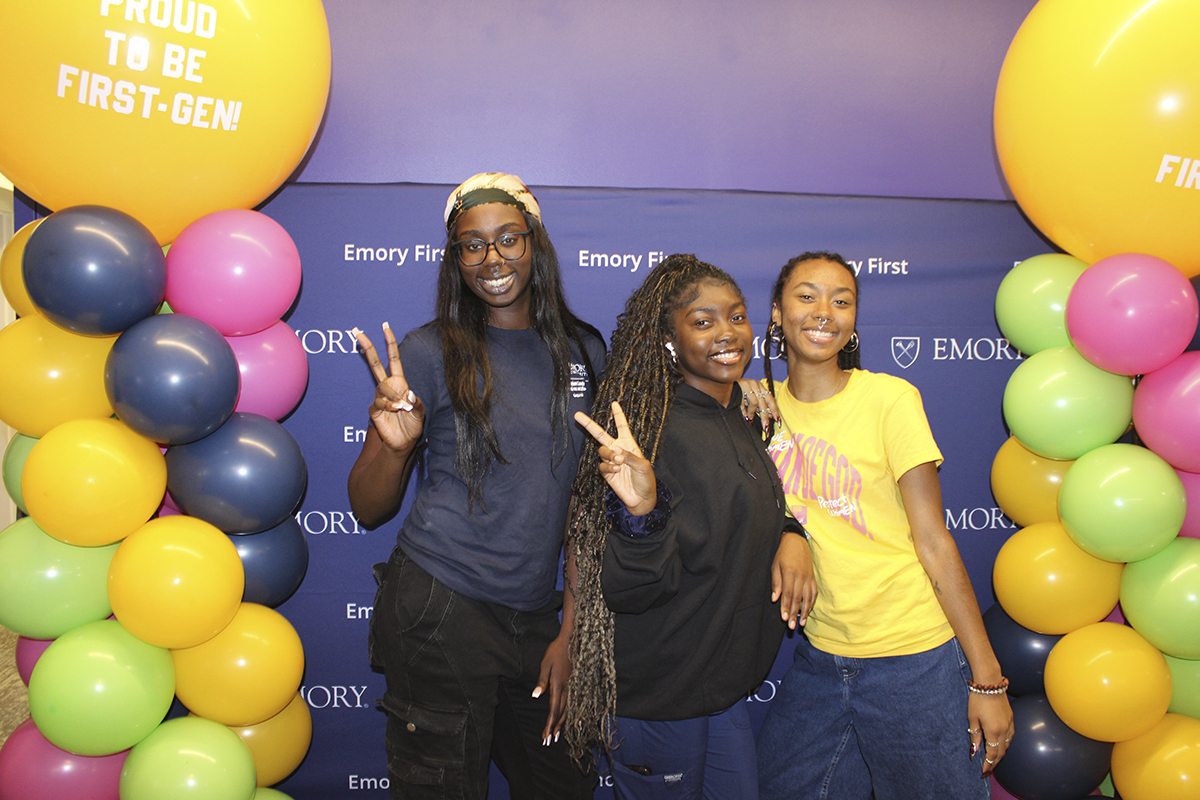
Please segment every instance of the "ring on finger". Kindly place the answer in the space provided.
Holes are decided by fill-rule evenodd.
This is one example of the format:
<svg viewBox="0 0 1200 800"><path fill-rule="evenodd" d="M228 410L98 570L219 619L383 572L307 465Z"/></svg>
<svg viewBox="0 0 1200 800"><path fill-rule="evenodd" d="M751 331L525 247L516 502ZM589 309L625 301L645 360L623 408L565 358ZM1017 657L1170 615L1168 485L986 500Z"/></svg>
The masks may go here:
<svg viewBox="0 0 1200 800"><path fill-rule="evenodd" d="M988 764L994 764L995 760L987 758L985 758L985 762Z"/></svg>
<svg viewBox="0 0 1200 800"><path fill-rule="evenodd" d="M986 746L991 747L997 747L999 746L999 742L985 742Z"/></svg>
<svg viewBox="0 0 1200 800"><path fill-rule="evenodd" d="M980 730L976 728L969 728L968 727L967 732L972 735L976 734L980 732Z"/></svg>

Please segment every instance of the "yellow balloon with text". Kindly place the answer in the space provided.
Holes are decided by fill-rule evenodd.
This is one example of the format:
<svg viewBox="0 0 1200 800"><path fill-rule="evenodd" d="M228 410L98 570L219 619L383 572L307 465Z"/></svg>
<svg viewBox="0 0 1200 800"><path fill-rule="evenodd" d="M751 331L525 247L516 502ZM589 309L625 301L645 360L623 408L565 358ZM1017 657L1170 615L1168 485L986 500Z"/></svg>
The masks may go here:
<svg viewBox="0 0 1200 800"><path fill-rule="evenodd" d="M56 0L52 2L6 3L0 38L0 171L35 201L54 210L86 203L119 209L141 221L164 244L195 219L223 208L254 208L286 180L301 161L321 122L329 88L330 48L327 22L321 0L127 0Z"/></svg>
<svg viewBox="0 0 1200 800"><path fill-rule="evenodd" d="M167 477L165 459L158 446L134 432L118 419L68 421L56 427L38 440L29 453L22 472L22 494L30 516L45 533L68 544L79 546L100 546L119 541L139 528L154 514L165 492Z"/></svg>
<svg viewBox="0 0 1200 800"><path fill-rule="evenodd" d="M29 237L42 220L38 219L24 225L14 234L0 254L0 288L9 304L20 317L24 317L40 314L31 300L25 287L22 269L24 250Z"/></svg>
<svg viewBox="0 0 1200 800"><path fill-rule="evenodd" d="M1190 277L1200 273L1200 237L1196 233L1200 209L1200 51L1194 36L1200 28L1200 3L1135 0L1040 0L1028 15L1010 45L999 76L994 109L995 148L1006 180L1023 212L1047 236L1072 255L1089 264L1106 257L1127 252L1147 253L1165 259Z"/></svg>

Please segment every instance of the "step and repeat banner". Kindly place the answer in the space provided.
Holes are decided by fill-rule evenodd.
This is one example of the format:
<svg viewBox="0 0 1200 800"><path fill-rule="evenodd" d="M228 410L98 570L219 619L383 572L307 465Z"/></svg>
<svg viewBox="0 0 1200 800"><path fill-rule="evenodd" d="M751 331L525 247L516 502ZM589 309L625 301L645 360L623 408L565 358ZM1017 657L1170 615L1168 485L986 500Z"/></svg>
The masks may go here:
<svg viewBox="0 0 1200 800"><path fill-rule="evenodd" d="M725 269L740 283L757 337L751 376L762 377L762 339L769 316L769 290L786 260L806 250L836 250L855 266L861 285L858 327L864 368L898 375L918 386L945 462L940 471L948 527L955 536L983 610L992 605L991 570L995 554L1016 527L997 508L988 486L992 458L1006 438L1000 403L1008 377L1024 357L1001 336L992 313L997 286L1015 262L1052 249L1025 221L1013 203L798 195L767 193L534 187L547 228L558 252L566 290L575 313L609 337L627 296L665 255L685 251ZM383 694L383 678L369 668L365 642L375 591L371 566L388 558L408 502L394 521L368 532L350 512L345 481L366 433L375 384L349 330L362 327L381 349L383 321L400 335L432 319L437 269L445 239L442 215L450 185L291 184L260 209L286 228L302 255L303 283L298 301L286 320L299 336L308 357L311 377L304 400L284 424L302 446L309 472L308 489L296 514L311 549L307 576L296 594L279 608L302 637L307 664L302 689L314 719L311 751L296 773L277 787L299 800L388 797L383 715L374 702ZM791 658L794 640L786 639L770 677L749 700L754 724L758 725ZM492 797L508 800L507 786L493 767ZM602 785L596 798L611 798L611 790Z"/></svg>

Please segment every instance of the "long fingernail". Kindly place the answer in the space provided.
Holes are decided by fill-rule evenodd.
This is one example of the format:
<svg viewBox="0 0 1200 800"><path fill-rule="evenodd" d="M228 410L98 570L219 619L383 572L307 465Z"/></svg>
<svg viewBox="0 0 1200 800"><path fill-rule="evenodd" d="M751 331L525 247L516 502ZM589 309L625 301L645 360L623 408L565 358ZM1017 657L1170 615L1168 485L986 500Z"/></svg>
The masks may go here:
<svg viewBox="0 0 1200 800"><path fill-rule="evenodd" d="M362 331L356 327L353 327L351 330L352 335L356 337L362 334Z"/></svg>
<svg viewBox="0 0 1200 800"><path fill-rule="evenodd" d="M532 693L532 697L536 699L540 697L543 691L541 686L536 686Z"/></svg>
<svg viewBox="0 0 1200 800"><path fill-rule="evenodd" d="M554 742L558 743L560 735L560 732L556 732L554 735Z"/></svg>
<svg viewBox="0 0 1200 800"><path fill-rule="evenodd" d="M549 746L550 744L550 737L545 737L542 742L543 746Z"/></svg>
<svg viewBox="0 0 1200 800"><path fill-rule="evenodd" d="M414 407L412 404L406 401L403 401L395 405L398 410L408 411L412 411Z"/></svg>

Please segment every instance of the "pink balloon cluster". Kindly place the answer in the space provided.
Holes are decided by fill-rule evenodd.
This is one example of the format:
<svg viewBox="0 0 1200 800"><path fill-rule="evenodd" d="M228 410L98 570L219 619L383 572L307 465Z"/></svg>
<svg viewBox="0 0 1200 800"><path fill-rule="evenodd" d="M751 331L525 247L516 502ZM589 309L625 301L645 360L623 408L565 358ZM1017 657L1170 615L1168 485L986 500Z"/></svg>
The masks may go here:
<svg viewBox="0 0 1200 800"><path fill-rule="evenodd" d="M235 410L259 414L274 420L281 420L300 402L308 382L307 356L295 333L280 319L294 303L302 281L299 252L284 228L268 216L251 210L231 209L208 214L187 226L173 242L167 256L166 300L174 311L196 317L215 327L233 347L241 376L241 391Z"/></svg>

